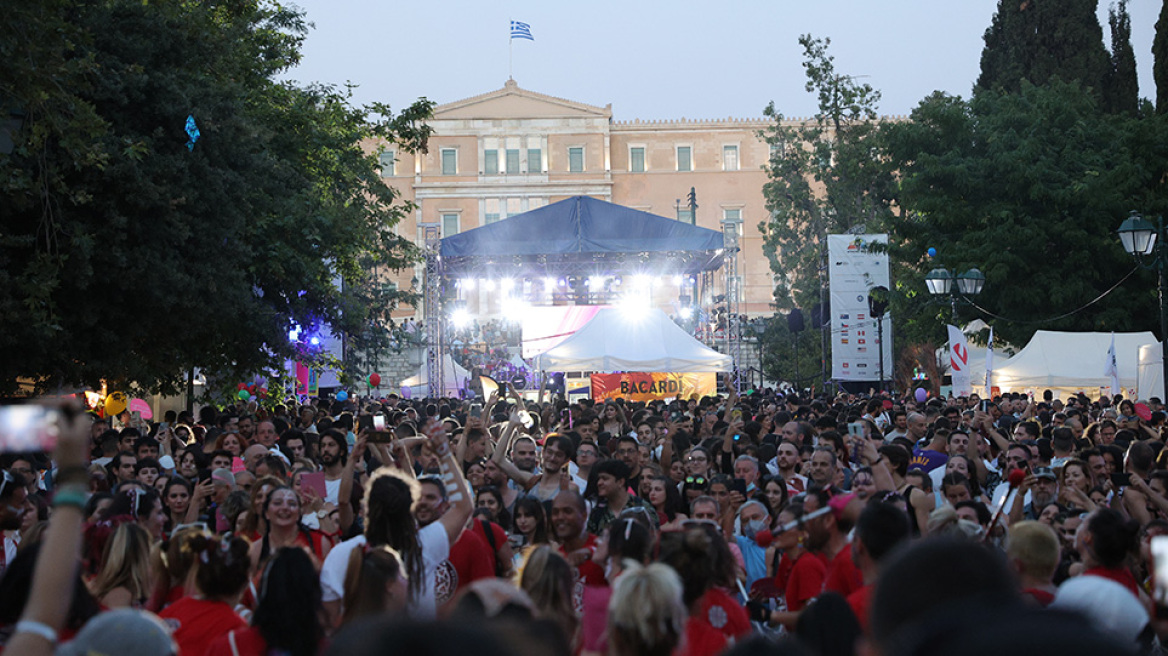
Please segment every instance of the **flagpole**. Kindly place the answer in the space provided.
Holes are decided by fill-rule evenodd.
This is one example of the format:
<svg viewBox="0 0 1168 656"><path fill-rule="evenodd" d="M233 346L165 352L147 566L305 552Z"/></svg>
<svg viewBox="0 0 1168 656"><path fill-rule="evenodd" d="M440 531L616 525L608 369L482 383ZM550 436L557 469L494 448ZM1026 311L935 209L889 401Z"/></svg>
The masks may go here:
<svg viewBox="0 0 1168 656"><path fill-rule="evenodd" d="M513 80L513 46L514 38L510 34L511 27L509 22L509 28L508 32L509 36L509 67L508 74L509 80Z"/></svg>

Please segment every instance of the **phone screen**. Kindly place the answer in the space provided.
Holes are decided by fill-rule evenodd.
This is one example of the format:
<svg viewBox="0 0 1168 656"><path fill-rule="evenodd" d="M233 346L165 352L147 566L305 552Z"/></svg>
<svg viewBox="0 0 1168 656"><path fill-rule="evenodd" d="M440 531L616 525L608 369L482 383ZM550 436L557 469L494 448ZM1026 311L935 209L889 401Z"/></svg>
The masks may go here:
<svg viewBox="0 0 1168 656"><path fill-rule="evenodd" d="M0 452L52 452L55 448L58 435L58 410L34 404L0 406Z"/></svg>
<svg viewBox="0 0 1168 656"><path fill-rule="evenodd" d="M481 417L483 405L478 403L473 403L470 407L470 416L476 418Z"/></svg>

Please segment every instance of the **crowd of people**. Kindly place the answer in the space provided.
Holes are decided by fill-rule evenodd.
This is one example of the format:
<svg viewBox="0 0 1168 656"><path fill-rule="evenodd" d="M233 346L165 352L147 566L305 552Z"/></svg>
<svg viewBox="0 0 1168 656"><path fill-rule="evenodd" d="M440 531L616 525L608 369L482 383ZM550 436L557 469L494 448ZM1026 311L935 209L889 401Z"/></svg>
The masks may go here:
<svg viewBox="0 0 1168 656"><path fill-rule="evenodd" d="M305 405L242 406L169 414L156 424L101 417L63 405L59 439L53 453L4 453L0 486L0 647L12 654L454 654L469 650L485 654L791 654L1156 653L1168 629L1156 579L1154 538L1168 535L1168 458L1165 411L1159 399L993 397L799 396L764 391L755 394L645 402L532 402L515 394L485 399L316 399Z"/></svg>

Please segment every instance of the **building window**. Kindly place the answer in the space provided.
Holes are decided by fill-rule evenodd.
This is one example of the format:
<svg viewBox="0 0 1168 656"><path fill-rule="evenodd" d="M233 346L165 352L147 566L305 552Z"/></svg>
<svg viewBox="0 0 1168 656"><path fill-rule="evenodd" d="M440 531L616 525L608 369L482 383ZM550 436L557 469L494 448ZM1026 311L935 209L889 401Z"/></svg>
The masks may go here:
<svg viewBox="0 0 1168 656"><path fill-rule="evenodd" d="M493 149L484 151L484 173L488 175L494 175L499 173L498 158L498 151Z"/></svg>
<svg viewBox="0 0 1168 656"><path fill-rule="evenodd" d="M527 151L528 167L527 169L529 173L542 173L542 153L540 148L529 148Z"/></svg>
<svg viewBox="0 0 1168 656"><path fill-rule="evenodd" d="M496 222L500 220L500 204L499 199L490 198L485 200L484 224L488 224Z"/></svg>
<svg viewBox="0 0 1168 656"><path fill-rule="evenodd" d="M511 174L516 174L520 172L520 151L517 149L506 149L506 173Z"/></svg>
<svg viewBox="0 0 1168 656"><path fill-rule="evenodd" d="M770 149L769 156L771 161L773 162L782 158L785 156L785 143L782 142L770 144Z"/></svg>
<svg viewBox="0 0 1168 656"><path fill-rule="evenodd" d="M692 148L689 146L677 146L677 170L687 172L692 170Z"/></svg>
<svg viewBox="0 0 1168 656"><path fill-rule="evenodd" d="M724 220L731 221L741 221L741 209L724 209L723 212L724 216Z"/></svg>
<svg viewBox="0 0 1168 656"><path fill-rule="evenodd" d="M379 154L379 164L382 177L393 177L395 174L395 151L384 151Z"/></svg>
<svg viewBox="0 0 1168 656"><path fill-rule="evenodd" d="M457 165L457 149L451 148L443 148L441 151L441 169L442 175L456 175L458 170Z"/></svg>
<svg viewBox="0 0 1168 656"><path fill-rule="evenodd" d="M737 145L725 145L723 149L723 165L725 171L735 171L739 170L739 154Z"/></svg>
<svg viewBox="0 0 1168 656"><path fill-rule="evenodd" d="M584 147L572 147L568 149L569 161L569 172L584 172Z"/></svg>
<svg viewBox="0 0 1168 656"><path fill-rule="evenodd" d="M632 147L629 152L630 160L629 170L632 172L645 172L645 147Z"/></svg>
<svg viewBox="0 0 1168 656"><path fill-rule="evenodd" d="M506 201L506 216L509 217L522 213L522 199L518 198L508 198Z"/></svg>
<svg viewBox="0 0 1168 656"><path fill-rule="evenodd" d="M444 237L454 235L459 233L459 213L441 213L442 231L442 236Z"/></svg>
<svg viewBox="0 0 1168 656"><path fill-rule="evenodd" d="M692 210L687 208L685 209L678 209L677 213L678 215L678 221L692 225L694 224L694 214Z"/></svg>

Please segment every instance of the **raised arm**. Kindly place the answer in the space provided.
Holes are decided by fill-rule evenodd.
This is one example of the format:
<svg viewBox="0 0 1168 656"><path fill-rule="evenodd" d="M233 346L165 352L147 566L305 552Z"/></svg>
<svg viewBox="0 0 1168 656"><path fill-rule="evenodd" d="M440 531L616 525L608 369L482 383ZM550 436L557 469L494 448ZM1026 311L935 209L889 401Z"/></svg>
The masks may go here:
<svg viewBox="0 0 1168 656"><path fill-rule="evenodd" d="M84 518L83 510L88 492L88 475L85 471L88 430L76 417L78 409L71 406L63 411L58 442L53 458L59 465L59 485L54 496L54 509L35 567L28 602L5 649L9 653L30 656L50 656L55 652L57 634L64 627L73 596L80 558Z"/></svg>
<svg viewBox="0 0 1168 656"><path fill-rule="evenodd" d="M356 439L353 450L346 462L338 491L338 519L343 531L348 531L356 517L356 512L352 506L351 499L357 462L363 457L366 449L368 433L367 429L362 429Z"/></svg>
<svg viewBox="0 0 1168 656"><path fill-rule="evenodd" d="M441 477L446 488L449 507L439 520L445 529L451 545L457 540L473 511L472 495L463 475L461 464L456 461L441 423L432 419L426 427L425 432L430 441L432 447L439 457Z"/></svg>

